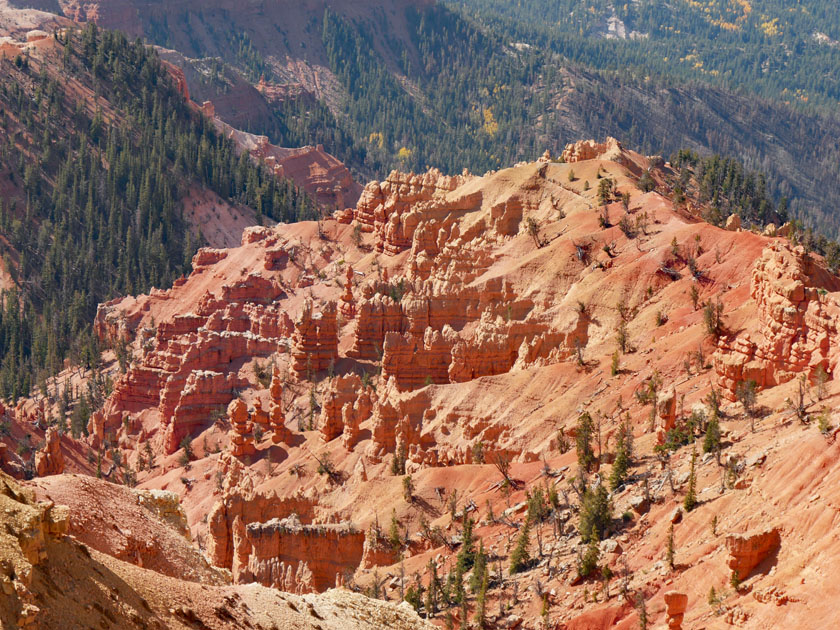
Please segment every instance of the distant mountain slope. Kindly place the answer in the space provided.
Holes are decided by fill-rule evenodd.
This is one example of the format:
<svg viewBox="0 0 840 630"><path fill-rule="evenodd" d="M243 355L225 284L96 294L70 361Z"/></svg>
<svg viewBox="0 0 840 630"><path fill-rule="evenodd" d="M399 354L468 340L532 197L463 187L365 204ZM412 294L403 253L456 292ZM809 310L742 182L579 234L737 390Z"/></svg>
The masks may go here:
<svg viewBox="0 0 840 630"><path fill-rule="evenodd" d="M548 46L572 60L599 68L646 75L659 74L741 90L799 105L835 106L840 100L840 85L836 79L836 70L840 64L840 17L836 3L829 0L754 0L716 0L705 2L642 0L626 3L613 3L595 0L447 0L448 4L461 7L485 21L495 23L512 36L531 43Z"/></svg>
<svg viewBox="0 0 840 630"><path fill-rule="evenodd" d="M327 7L325 2L253 2L241 7L228 0L210 0L198 8L185 1L102 0L86 3L60 1L66 16L119 28L185 54L191 88L219 99L242 130L266 136L279 146L323 145L363 179L384 177L392 168L420 171L432 165L451 173L497 169L549 150L556 155L570 139L613 135L649 154L669 156L683 147L733 156L766 173L768 187L777 198L790 197L793 214L835 237L840 223L829 208L840 205L840 191L822 183L838 179L838 121L832 112L806 107L802 99L782 97L780 83L790 80L790 89L810 80L810 92L830 99L833 73L814 71L834 64L833 17L824 18L826 40L804 37L814 20L799 12L780 24L777 35L760 18L780 9L775 0L758 3L744 21L721 3L722 18L683 4L660 10L654 2L632 3L613 15L605 3L592 2L592 15L584 15L563 0L542 5L526 2L504 10L500 3L464 0L457 5L481 11L478 19L444 3L368 0ZM695 69L689 49L675 56L680 38L668 25L685 33L683 47L713 36L730 52L706 59L699 50ZM547 11L568 9L579 32L547 18ZM815 62L807 73L796 56L785 54L779 68L773 60L791 47ZM254 86L263 77L262 99L231 75L233 67ZM656 33L651 27L660 11L670 12ZM630 40L633 30L645 29L649 39ZM807 4L818 19L821 2L810 0ZM779 98L757 101L754 92ZM727 74L727 63L744 65ZM605 36L629 38L606 41Z"/></svg>

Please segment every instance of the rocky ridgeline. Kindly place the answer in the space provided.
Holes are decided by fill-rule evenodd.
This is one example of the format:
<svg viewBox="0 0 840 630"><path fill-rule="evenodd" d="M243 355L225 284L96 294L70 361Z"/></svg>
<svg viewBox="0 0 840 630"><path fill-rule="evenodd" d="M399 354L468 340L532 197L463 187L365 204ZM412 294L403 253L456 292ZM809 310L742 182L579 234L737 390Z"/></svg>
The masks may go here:
<svg viewBox="0 0 840 630"><path fill-rule="evenodd" d="M529 177L517 186L487 191L469 185L477 179L467 175L456 178L442 176L436 170L421 176L393 172L385 182L369 184L354 213L340 213L340 221L355 220L363 230L373 232L376 249L392 256L409 249L404 277L381 277L363 284L355 310L356 322L354 342L347 356L381 361L384 378L394 377L401 390L415 389L429 383L461 382L546 362L559 361L573 354L577 344L586 344L588 319L570 313L561 319L561 328L535 311L533 301L518 296L511 283L501 276L478 282L481 273L494 263L493 248L524 230L523 218L541 209L552 208L551 186L545 182L541 165L529 166ZM468 333L462 331L466 325L478 322L478 327Z"/></svg>
<svg viewBox="0 0 840 630"><path fill-rule="evenodd" d="M103 409L91 418L91 444L99 448L114 434L127 453L140 439L150 439L157 455L174 453L185 438L206 437L202 454L184 471L172 456L141 482L181 485L197 537L206 543L208 561L240 584L254 582L297 593L319 592L342 582L346 574L394 564L398 559L385 536L351 526L347 515L378 521L380 505L366 496L374 484L392 497L402 527L410 510L439 503L436 526L446 527L445 485L460 474L497 474L488 464L510 460L526 487L536 475L566 483L573 455L561 450L559 428L569 429L582 410L617 409L634 424L639 453L663 444L694 408L706 415L708 389L715 378L729 398L748 377L766 389L823 368L830 377L836 365L837 307L831 294L840 284L818 261L779 237L716 228L676 213L666 195L640 192L627 171L601 161L621 146L583 143L568 148L563 157L593 181L606 168L632 196L627 208L617 200L606 207L612 224L651 212L633 236L599 222L594 193L569 179L566 165L544 159L484 177L391 174L385 182L369 185L357 207L322 223L248 229L238 249L198 251L193 274L167 291L101 305L96 328L103 340L128 339L137 354ZM744 578L779 548L780 534L773 531L727 538L729 569ZM713 504L718 485L713 454L698 457L703 510ZM41 475L60 470L61 445L71 439L52 434L35 460ZM684 594L672 591L661 608L669 628L682 628L688 609ZM724 326L717 338L704 329L702 303L719 299L725 304ZM491 522L474 515L483 535L525 513L525 499L518 505L500 506L505 520ZM695 261L704 273L693 276L674 250L703 246ZM434 544L417 535L404 548L407 564ZM416 496L401 494L393 463L421 487ZM733 410L724 404L725 438L739 448ZM605 452L616 442L615 418L603 417ZM610 545L609 562L637 543L630 536ZM628 352L617 353L617 328L627 326ZM752 471L731 490L748 490L762 474ZM692 357L713 349L714 371ZM687 474L686 450L671 462L683 470L676 483ZM49 414L36 408L25 417L34 424ZM648 380L659 370L663 381L648 390ZM748 266L738 256L738 247L750 253ZM216 502L203 524L210 493ZM725 462L735 470L741 450ZM642 496L647 508L633 513L661 509ZM614 161L638 166L623 153ZM627 497L620 487L614 493L623 506ZM695 309L688 295L699 286ZM126 551L148 558L127 542ZM619 357L610 375L610 356Z"/></svg>
<svg viewBox="0 0 840 630"><path fill-rule="evenodd" d="M211 102L205 102L202 106L202 110L214 123L221 133L234 142L238 150L248 153L254 159L260 162L279 178L289 179L315 198L322 207L342 209L356 204L363 188L354 181L349 169L338 159L325 151L323 145L289 148L281 147L271 144L268 137L256 135L241 131L227 124L215 115L215 108ZM265 82L261 82L260 89L265 92L271 89Z"/></svg>
<svg viewBox="0 0 840 630"><path fill-rule="evenodd" d="M392 171L384 182L370 182L364 189L355 210L350 210L339 213L339 221L349 223L354 219L358 221L363 231L376 234L376 250L393 255L410 248L415 231L423 220L448 217L452 212L465 212L476 209L482 199L480 193L451 200L446 196L461 186L470 176L445 176L435 169L423 175L408 174Z"/></svg>
<svg viewBox="0 0 840 630"><path fill-rule="evenodd" d="M714 360L719 383L730 399L734 400L738 382L753 379L760 388L772 387L792 380L800 373L812 378L820 366L828 374L834 374L840 357L837 346L837 334L840 323L840 305L825 293L840 290L840 281L821 266L802 248L781 240L774 240L763 251L753 268L751 283L751 295L756 305L757 316L745 330L721 338Z"/></svg>
<svg viewBox="0 0 840 630"><path fill-rule="evenodd" d="M572 143L567 145L561 156L561 160L566 163L573 163L596 159L614 161L625 165L628 161L624 159L624 150L620 142L613 137L609 137L602 143L592 140L585 140Z"/></svg>

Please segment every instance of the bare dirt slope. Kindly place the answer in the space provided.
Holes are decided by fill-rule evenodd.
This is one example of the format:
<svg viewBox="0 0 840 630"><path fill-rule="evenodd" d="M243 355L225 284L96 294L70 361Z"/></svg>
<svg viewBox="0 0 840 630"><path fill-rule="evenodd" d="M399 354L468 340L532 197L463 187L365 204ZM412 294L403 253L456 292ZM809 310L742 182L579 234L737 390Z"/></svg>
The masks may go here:
<svg viewBox="0 0 840 630"><path fill-rule="evenodd" d="M390 627L402 630L427 627L409 607L380 603L346 591L332 591L325 595L299 597L256 585L238 586L202 584L170 577L117 560L113 556L91 549L73 536L71 523L80 516L76 510L48 502L36 502L33 492L0 473L3 533L0 548L0 579L4 593L0 601L0 619L4 627L55 628L242 628L347 628L360 629ZM130 509L131 502L114 494L100 493L93 500L117 512Z"/></svg>
<svg viewBox="0 0 840 630"><path fill-rule="evenodd" d="M366 187L356 207L323 222L246 229L239 247L200 250L191 275L168 290L102 304L95 326L104 344L125 340L130 358L103 407L91 415L86 442L61 441L104 460L103 467L145 489L166 489L179 495L193 539L209 563L226 570L243 595L256 584L298 594L322 592L337 584L393 600L454 575L467 514L491 567L484 616L497 627L636 628L642 603L650 622L688 628L807 626L833 619L831 570L837 556L836 383L840 281L784 227L761 234L706 224L694 199L675 207L671 187L680 173L610 142L573 144L558 162L548 157L482 176L395 173ZM597 572L581 577L581 560L591 546L580 534L581 493L597 492L604 486L612 515L598 546ZM438 624L477 614L477 592L468 589L464 608L436 587L433 600L413 599ZM527 501L538 491L554 499L530 521L529 564L511 575L510 556L526 523ZM614 488L609 485L622 421L633 436L628 477ZM595 424L591 442L595 461L588 472L579 468L574 442L585 412ZM702 452L713 419L720 423L720 451ZM47 400L42 409L14 415L13 426L55 413ZM688 596L685 612L669 612L664 601L671 590ZM640 191L639 178L648 170L655 189ZM753 381L757 397L743 396L744 384ZM57 477L47 482L56 494L65 482ZM692 487L697 506L683 507ZM119 565L126 575L142 569Z"/></svg>

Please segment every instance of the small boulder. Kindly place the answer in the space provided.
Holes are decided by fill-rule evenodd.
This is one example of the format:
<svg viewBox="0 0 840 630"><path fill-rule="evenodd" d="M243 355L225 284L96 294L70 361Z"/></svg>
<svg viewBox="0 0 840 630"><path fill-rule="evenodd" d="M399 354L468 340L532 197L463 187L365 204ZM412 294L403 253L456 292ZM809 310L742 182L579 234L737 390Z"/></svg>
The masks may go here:
<svg viewBox="0 0 840 630"><path fill-rule="evenodd" d="M670 516L669 521L674 524L677 524L681 522L683 517L683 513L682 508L678 507L673 510Z"/></svg>
<svg viewBox="0 0 840 630"><path fill-rule="evenodd" d="M740 216L736 214L731 214L728 218L725 225L725 229L729 231L737 231L741 229L741 220Z"/></svg>
<svg viewBox="0 0 840 630"><path fill-rule="evenodd" d="M638 495L630 498L629 503L630 507L638 514L643 514L647 512L650 507L650 503L648 499L641 495Z"/></svg>

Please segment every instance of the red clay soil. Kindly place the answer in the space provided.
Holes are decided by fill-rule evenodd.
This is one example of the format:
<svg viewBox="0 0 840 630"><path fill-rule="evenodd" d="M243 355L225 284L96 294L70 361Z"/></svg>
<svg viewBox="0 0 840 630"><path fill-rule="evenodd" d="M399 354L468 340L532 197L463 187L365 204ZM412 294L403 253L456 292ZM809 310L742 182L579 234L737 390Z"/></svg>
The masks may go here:
<svg viewBox="0 0 840 630"><path fill-rule="evenodd" d="M199 251L191 276L167 290L101 305L95 328L105 343L124 338L133 356L124 375L113 366L114 390L89 425L89 442L62 440L62 448L77 448L115 474L113 451L142 487L178 493L196 545L235 579L305 593L336 584L374 590L392 599L416 580L428 585L430 561L444 577L454 565L465 508L476 521L475 534L490 555L493 579L487 596L487 616L496 627L636 628L640 596L652 627L666 624L665 592L689 596L682 628L810 627L833 622L837 588L830 574L840 549L835 526L840 506L836 435L838 284L821 259L785 237L708 225L694 201L675 209L670 201L675 172L612 142L571 146L560 163L546 159L485 175L395 174L366 186L356 207L324 222L246 229L236 248ZM600 469L586 484L608 483L620 421L627 419L634 437L629 481L610 494L613 522L598 561L611 570L612 579L579 579L579 472L573 440L579 416L586 410L595 421ZM720 397L721 457L702 453L703 436L662 458L655 449L671 426L712 417L711 392ZM532 524L529 570L510 576L509 557L525 519L527 492L557 489L556 519ZM739 381L756 380L757 399L749 415L735 398ZM393 518L407 541L399 564L386 545ZM677 514L688 491L693 448L697 507ZM598 181L614 180L614 196L604 207L597 198ZM637 178L649 167L658 186L655 192L641 193ZM276 443L269 410L279 408L286 422ZM734 586L731 566L745 567L758 561ZM673 523L674 569L665 556ZM716 328L709 312L719 301L722 321ZM779 545L760 535L777 527ZM49 482L57 496L67 476ZM742 548L726 538L743 533ZM446 610L433 620L443 626Z"/></svg>

